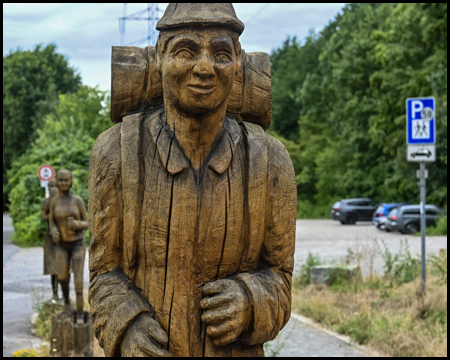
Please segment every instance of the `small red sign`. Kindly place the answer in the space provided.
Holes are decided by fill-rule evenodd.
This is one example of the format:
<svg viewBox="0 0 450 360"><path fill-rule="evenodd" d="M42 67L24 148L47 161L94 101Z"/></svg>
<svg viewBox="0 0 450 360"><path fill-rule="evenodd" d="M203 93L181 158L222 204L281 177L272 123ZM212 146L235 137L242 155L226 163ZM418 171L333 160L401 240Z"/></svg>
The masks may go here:
<svg viewBox="0 0 450 360"><path fill-rule="evenodd" d="M53 168L49 165L43 165L39 168L38 173L38 175L41 180L44 181L48 181L52 180L54 176L54 172Z"/></svg>

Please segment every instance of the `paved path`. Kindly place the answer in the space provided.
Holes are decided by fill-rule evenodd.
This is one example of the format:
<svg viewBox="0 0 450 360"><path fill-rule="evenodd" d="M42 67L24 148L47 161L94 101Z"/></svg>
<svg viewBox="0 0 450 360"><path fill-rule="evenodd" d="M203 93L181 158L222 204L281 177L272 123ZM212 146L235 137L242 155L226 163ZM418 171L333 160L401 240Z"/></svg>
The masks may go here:
<svg viewBox="0 0 450 360"><path fill-rule="evenodd" d="M10 217L7 215L3 215L3 356L11 356L13 351L29 348L38 348L40 344L40 339L31 334L32 297L33 287L37 296L44 300L50 299L52 295L50 280L50 275L43 276L43 248L37 247L22 249L12 244L9 238L13 231ZM88 283L88 264L86 260L84 275L86 287ZM75 295L72 280L71 289L71 298L74 299ZM60 290L59 294L62 295Z"/></svg>
<svg viewBox="0 0 450 360"><path fill-rule="evenodd" d="M21 249L11 243L8 239L13 231L11 220L8 215L3 215L3 356L11 356L13 351L27 348L38 347L41 340L31 335L30 318L33 312L31 294L32 286L43 300L51 298L51 288L49 276L42 276L43 249L39 247L25 249ZM411 252L415 254L420 252L420 237L384 233L380 232L367 223L362 223L355 226L344 226L330 220L298 220L297 225L295 263L295 272L298 272L309 251L320 254L321 258L331 261L339 261L340 257L345 256L348 247L354 248L358 237L361 244L368 243L373 239L383 237L392 251L398 251L400 239L408 238L411 244ZM286 327L274 341L270 342L266 350L267 355L271 355L286 340L277 355L306 357L363 356L361 352L343 342L320 331L310 327L295 319L291 318ZM447 248L446 237L427 238L427 250L436 252L441 248ZM375 263L375 269L381 272L382 266L381 258L376 258ZM88 261L85 261L85 287L88 283ZM71 282L71 298L74 298L73 282Z"/></svg>

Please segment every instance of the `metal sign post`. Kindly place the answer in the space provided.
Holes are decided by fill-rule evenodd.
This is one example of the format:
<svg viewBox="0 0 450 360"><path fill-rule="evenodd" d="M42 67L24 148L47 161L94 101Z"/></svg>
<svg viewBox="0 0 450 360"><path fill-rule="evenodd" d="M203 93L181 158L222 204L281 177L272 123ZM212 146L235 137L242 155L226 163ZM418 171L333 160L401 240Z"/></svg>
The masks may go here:
<svg viewBox="0 0 450 360"><path fill-rule="evenodd" d="M45 187L45 198L49 198L48 182L53 178L55 173L53 168L49 165L43 165L39 168L38 173L38 177L40 178L41 182L41 187Z"/></svg>
<svg viewBox="0 0 450 360"><path fill-rule="evenodd" d="M426 231L426 175L425 162L420 162L420 168L419 172L420 176L420 180L419 184L420 188L420 213L421 219L420 217L421 227L420 225L421 231L421 252L422 274L421 273L422 281L422 292L425 292L426 282L426 245L425 241Z"/></svg>
<svg viewBox="0 0 450 360"><path fill-rule="evenodd" d="M426 286L426 245L425 241L426 231L426 178L428 175L425 166L425 162L434 162L436 159L436 136L435 99L432 97L424 98L408 98L406 101L406 118L407 122L406 126L407 150L407 160L411 162L420 162L420 169L418 173L420 192L420 220L421 236L422 292L425 292Z"/></svg>

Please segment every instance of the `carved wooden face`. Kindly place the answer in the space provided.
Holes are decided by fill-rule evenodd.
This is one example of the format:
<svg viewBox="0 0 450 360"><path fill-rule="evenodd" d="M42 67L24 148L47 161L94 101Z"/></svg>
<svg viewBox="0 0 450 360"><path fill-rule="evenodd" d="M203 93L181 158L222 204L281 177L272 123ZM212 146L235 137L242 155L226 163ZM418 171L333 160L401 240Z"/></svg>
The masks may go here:
<svg viewBox="0 0 450 360"><path fill-rule="evenodd" d="M232 87L235 75L239 68L240 62L237 58L232 39L222 28L207 28L193 31L185 29L179 30L169 41L166 49L159 59L159 65L162 78L164 96L169 98L175 106L187 114L192 115L212 112L227 100Z"/></svg>
<svg viewBox="0 0 450 360"><path fill-rule="evenodd" d="M70 174L66 171L60 171L57 173L57 177L56 180L57 186L60 191L67 191L71 188L72 184L72 178Z"/></svg>

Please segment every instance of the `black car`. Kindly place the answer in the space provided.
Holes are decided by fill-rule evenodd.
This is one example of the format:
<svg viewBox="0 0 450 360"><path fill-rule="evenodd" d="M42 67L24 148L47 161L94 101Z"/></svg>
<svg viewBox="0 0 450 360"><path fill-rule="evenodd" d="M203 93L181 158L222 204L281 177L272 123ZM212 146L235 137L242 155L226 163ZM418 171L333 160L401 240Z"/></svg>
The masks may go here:
<svg viewBox="0 0 450 360"><path fill-rule="evenodd" d="M369 198L356 198L352 199L343 199L335 203L332 207L331 213L331 217L333 220L337 220L341 222L341 224L349 224L353 225L358 221L371 221L374 212L377 208L378 204Z"/></svg>
<svg viewBox="0 0 450 360"><path fill-rule="evenodd" d="M393 209L389 212L388 219L386 223L386 231L397 231L404 234L413 234L420 231L420 205L405 205ZM426 219L426 227L435 226L437 219L445 214L444 210L434 205L426 205L425 209Z"/></svg>

